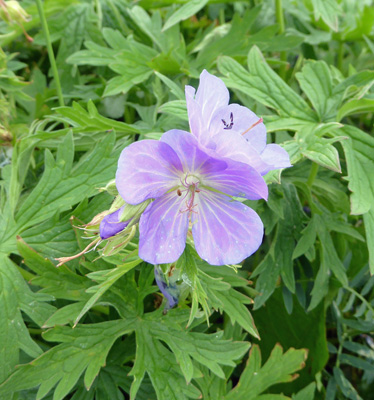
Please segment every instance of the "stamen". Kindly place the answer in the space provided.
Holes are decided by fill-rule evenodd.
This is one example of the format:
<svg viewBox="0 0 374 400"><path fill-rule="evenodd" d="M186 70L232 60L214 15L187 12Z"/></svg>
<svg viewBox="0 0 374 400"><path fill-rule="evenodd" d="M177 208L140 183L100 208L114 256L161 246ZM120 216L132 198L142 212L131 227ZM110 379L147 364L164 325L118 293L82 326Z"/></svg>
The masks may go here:
<svg viewBox="0 0 374 400"><path fill-rule="evenodd" d="M258 121L253 124L245 131L240 135L242 135L246 134L248 132L252 129L259 124L263 122L263 118L260 118Z"/></svg>
<svg viewBox="0 0 374 400"><path fill-rule="evenodd" d="M197 208L197 204L194 204L195 197L195 193L201 192L197 188L198 183L193 183L191 184L190 184L186 195L190 192L191 192L191 196L189 200L186 200L186 209L184 210L180 210L181 213L188 212L193 212L197 214L197 211L193 210L196 206Z"/></svg>

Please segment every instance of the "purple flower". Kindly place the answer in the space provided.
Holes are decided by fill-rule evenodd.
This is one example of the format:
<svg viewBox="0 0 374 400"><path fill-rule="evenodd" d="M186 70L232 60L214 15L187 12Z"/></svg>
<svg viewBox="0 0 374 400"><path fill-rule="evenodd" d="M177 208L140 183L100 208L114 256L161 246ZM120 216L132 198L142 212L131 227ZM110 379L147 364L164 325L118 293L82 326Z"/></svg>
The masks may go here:
<svg viewBox="0 0 374 400"><path fill-rule="evenodd" d="M205 69L200 76L200 83L196 92L192 86L186 86L185 92L191 132L205 148L212 149L221 156L252 165L262 176L274 169L291 167L288 153L281 146L274 144L266 145L266 129L261 118L245 107L235 104L229 104L229 92L222 80L210 74Z"/></svg>
<svg viewBox="0 0 374 400"><path fill-rule="evenodd" d="M263 225L258 215L250 208L240 202L232 200L230 196L242 197L254 200L267 198L268 190L265 182L256 169L247 164L220 157L211 150L202 150L197 140L191 133L178 130L172 130L165 133L159 141L145 140L133 143L122 151L118 164L116 183L119 193L126 203L134 205L149 199L155 199L147 208L140 218L139 227L139 256L144 260L153 264L171 263L177 260L184 250L190 222L196 249L201 258L213 265L233 264L238 263L256 251L261 243L263 235Z"/></svg>
<svg viewBox="0 0 374 400"><path fill-rule="evenodd" d="M124 229L126 228L130 221L120 222L119 219L120 215L122 212L124 207L121 207L121 208L114 212L105 216L101 222L100 225L100 235L101 239L107 239L115 235L120 232Z"/></svg>

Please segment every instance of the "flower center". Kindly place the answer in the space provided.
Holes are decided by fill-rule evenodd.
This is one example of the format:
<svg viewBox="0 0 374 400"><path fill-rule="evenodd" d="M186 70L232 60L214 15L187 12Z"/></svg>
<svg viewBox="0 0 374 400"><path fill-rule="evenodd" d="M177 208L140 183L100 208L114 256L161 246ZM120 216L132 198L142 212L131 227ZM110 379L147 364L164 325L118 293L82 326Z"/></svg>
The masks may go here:
<svg viewBox="0 0 374 400"><path fill-rule="evenodd" d="M198 205L195 203L196 197L196 193L200 192L199 186L200 182L199 178L196 175L186 174L184 178L185 179L181 179L182 186L176 190L179 197L184 194L185 204L186 207L180 210L181 213L186 212L191 212L198 213L193 209Z"/></svg>

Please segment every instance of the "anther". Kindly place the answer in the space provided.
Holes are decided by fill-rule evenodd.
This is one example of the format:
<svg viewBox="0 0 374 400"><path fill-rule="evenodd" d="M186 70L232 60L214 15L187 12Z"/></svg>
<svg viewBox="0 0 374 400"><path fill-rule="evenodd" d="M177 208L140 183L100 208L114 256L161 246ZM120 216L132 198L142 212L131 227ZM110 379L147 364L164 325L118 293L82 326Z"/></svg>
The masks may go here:
<svg viewBox="0 0 374 400"><path fill-rule="evenodd" d="M232 128L234 124L233 119L233 114L231 111L230 116L230 124L226 123L227 122L223 119L221 119L222 123L224 124L224 128L222 129L227 130L233 129Z"/></svg>

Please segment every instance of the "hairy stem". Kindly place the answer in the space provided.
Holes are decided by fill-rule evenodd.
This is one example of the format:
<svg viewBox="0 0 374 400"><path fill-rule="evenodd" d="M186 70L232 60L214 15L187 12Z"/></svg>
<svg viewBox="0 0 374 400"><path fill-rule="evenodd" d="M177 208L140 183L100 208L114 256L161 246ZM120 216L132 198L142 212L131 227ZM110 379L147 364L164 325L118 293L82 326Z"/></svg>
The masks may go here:
<svg viewBox="0 0 374 400"><path fill-rule="evenodd" d="M42 0L36 0L36 2L40 19L44 36L46 40L47 45L47 49L52 70L55 82L59 103L61 107L64 106L64 101L62 93L61 85L59 76L56 62L53 50L49 31L48 26L43 7Z"/></svg>

